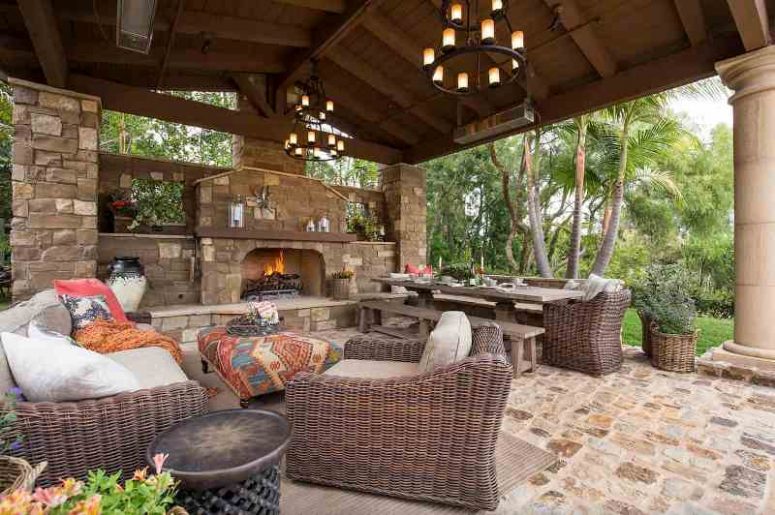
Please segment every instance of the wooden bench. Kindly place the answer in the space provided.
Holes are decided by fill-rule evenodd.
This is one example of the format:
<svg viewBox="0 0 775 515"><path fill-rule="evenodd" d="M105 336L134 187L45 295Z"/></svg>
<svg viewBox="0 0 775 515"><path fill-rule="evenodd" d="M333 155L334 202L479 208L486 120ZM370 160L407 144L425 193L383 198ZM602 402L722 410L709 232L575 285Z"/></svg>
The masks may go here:
<svg viewBox="0 0 775 515"><path fill-rule="evenodd" d="M400 338L412 337L407 332L398 328L393 328L382 325L382 312L418 319L420 326L420 335L423 339L428 337L432 324L438 322L443 312L429 308L411 306L396 302L382 302L366 301L360 303L359 332L365 332L374 331ZM537 370L536 337L546 332L543 328L525 325L514 322L498 321L477 317L468 316L468 319L474 328L487 323L496 323L502 330L504 335L511 339L511 354L514 370L514 378L525 372L531 372Z"/></svg>

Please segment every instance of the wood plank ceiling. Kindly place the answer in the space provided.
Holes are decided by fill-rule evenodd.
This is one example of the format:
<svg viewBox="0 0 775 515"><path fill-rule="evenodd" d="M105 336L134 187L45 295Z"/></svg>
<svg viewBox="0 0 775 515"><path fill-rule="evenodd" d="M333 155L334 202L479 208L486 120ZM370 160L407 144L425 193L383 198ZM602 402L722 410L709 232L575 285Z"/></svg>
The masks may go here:
<svg viewBox="0 0 775 515"><path fill-rule="evenodd" d="M310 74L310 59L316 59L329 96L336 101L341 128L356 137L350 146L353 155L381 162L419 162L464 148L452 141L453 128L481 120L523 102L528 95L534 102L540 123L550 123L615 102L679 85L713 74L713 62L771 44L770 13L775 12L775 0L565 0L511 0L507 8L512 24L525 32L529 66L524 80L463 99L441 94L430 84L421 68L421 49L435 44L440 36L437 0L159 0L151 52L147 56L115 47L115 0L0 0L0 69L2 73L102 96L105 108L280 141L290 127L286 93ZM249 114L193 105L152 90L238 90L256 109Z"/></svg>

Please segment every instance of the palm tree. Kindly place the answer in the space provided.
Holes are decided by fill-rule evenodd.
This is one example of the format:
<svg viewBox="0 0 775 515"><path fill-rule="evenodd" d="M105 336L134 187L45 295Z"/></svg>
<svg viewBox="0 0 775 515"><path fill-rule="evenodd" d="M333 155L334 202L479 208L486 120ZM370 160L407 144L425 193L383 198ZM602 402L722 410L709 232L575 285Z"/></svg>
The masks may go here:
<svg viewBox="0 0 775 515"><path fill-rule="evenodd" d="M666 95L653 95L629 102L612 106L605 110L605 114L609 121L609 133L604 143L608 148L608 153L612 160L616 162L616 175L610 193L606 200L610 209L601 245L592 268L592 274L603 275L613 255L619 228L626 183L637 175L638 171L653 168L659 157L674 145L682 131L677 121L665 115Z"/></svg>
<svg viewBox="0 0 775 515"><path fill-rule="evenodd" d="M541 277L551 278L553 275L547 254L543 226L543 219L540 199L539 182L540 159L541 153L541 129L535 129L533 139L527 135L523 138L523 158L527 181L527 195L528 215L533 243L533 249L537 271ZM535 140L534 149L531 153L531 139Z"/></svg>
<svg viewBox="0 0 775 515"><path fill-rule="evenodd" d="M582 211L584 199L584 189L586 158L586 143L587 131L590 120L590 114L585 114L573 119L572 123L577 133L575 160L574 200L570 238L567 259L566 277L573 279L578 278L578 269L581 246L581 233Z"/></svg>

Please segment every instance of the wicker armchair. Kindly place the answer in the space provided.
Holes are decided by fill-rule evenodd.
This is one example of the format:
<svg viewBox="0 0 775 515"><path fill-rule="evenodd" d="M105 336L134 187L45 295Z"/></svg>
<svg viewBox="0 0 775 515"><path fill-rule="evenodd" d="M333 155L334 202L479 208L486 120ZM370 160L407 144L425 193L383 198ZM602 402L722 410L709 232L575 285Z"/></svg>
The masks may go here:
<svg viewBox="0 0 775 515"><path fill-rule="evenodd" d="M630 304L631 295L628 289L620 292L600 293L593 300L582 302L577 301L566 304L545 304L543 310L545 332L542 357L545 364L576 370L593 375L604 375L618 370L621 366L623 359L621 339L621 328L625 312Z"/></svg>
<svg viewBox="0 0 775 515"><path fill-rule="evenodd" d="M416 376L386 379L361 379L309 374L297 375L286 387L286 410L292 425L292 437L286 456L287 476L292 479L404 498L438 502L478 509L494 510L499 502L495 465L495 446L511 383L511 366L505 356L501 329L493 325L474 330L472 355L460 361ZM419 362L426 342L418 340L404 341L365 335L351 340L345 345L344 358Z"/></svg>
<svg viewBox="0 0 775 515"><path fill-rule="evenodd" d="M34 464L47 460L48 465L38 480L39 485L48 485L66 477L84 478L89 470L101 468L111 473L121 470L126 478L131 476L135 470L146 466L145 455L147 446L156 435L178 422L205 412L207 400L206 390L194 381L185 381L155 388L120 394L102 399L73 402L20 402L17 406L17 419L12 430L23 437L22 445L14 454Z"/></svg>

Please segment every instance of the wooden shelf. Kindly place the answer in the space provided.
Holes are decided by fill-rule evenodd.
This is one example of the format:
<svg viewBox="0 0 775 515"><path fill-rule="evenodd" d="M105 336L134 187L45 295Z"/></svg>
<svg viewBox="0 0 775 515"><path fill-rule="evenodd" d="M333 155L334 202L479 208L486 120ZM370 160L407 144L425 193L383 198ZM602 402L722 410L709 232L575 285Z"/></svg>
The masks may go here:
<svg viewBox="0 0 775 515"><path fill-rule="evenodd" d="M335 242L346 243L357 241L357 235L346 233L332 233L296 231L273 231L229 228L201 227L196 230L197 237L239 239L275 240L298 241Z"/></svg>

